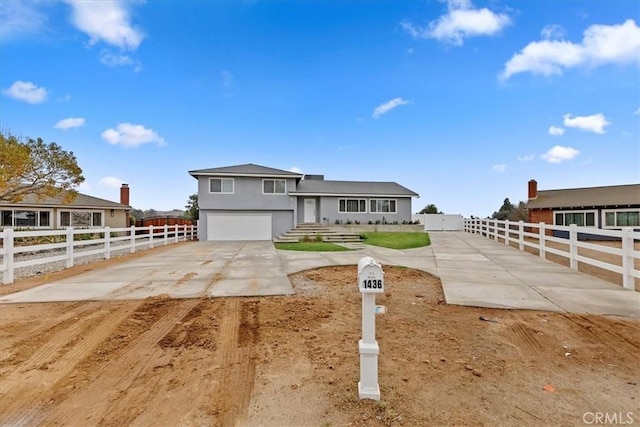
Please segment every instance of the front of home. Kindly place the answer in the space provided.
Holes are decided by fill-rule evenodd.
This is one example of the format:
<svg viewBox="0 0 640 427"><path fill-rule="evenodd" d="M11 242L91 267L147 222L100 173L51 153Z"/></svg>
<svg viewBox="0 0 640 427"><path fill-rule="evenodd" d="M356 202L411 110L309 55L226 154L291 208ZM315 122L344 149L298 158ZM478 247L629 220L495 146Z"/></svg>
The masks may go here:
<svg viewBox="0 0 640 427"><path fill-rule="evenodd" d="M620 229L624 227L640 228L640 184L621 185L538 191L536 180L530 180L528 184L528 200L527 204L528 222L535 223L543 222L547 224L566 226L573 224L580 226L604 229ZM557 232L555 234L567 234Z"/></svg>
<svg viewBox="0 0 640 427"><path fill-rule="evenodd" d="M68 227L81 228L100 228L108 226L112 228L129 227L129 188L127 184L123 184L121 188L121 203L114 202L80 193L71 201L65 200L65 193L60 194L56 197L47 197L39 199L32 194L27 195L24 199L16 203L0 202L0 228L59 229Z"/></svg>
<svg viewBox="0 0 640 427"><path fill-rule="evenodd" d="M199 240L270 240L302 223L316 223L331 224L344 222L375 223L399 223L411 221L411 202L418 194L394 182L326 181L322 175L309 175L252 164L239 165L189 171L190 175L198 180L199 230Z"/></svg>

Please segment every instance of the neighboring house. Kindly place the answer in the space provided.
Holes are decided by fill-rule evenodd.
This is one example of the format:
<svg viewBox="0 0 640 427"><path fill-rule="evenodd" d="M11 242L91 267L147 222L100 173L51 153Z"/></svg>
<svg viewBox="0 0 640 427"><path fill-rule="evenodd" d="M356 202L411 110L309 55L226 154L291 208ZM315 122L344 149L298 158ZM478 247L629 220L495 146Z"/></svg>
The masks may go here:
<svg viewBox="0 0 640 427"><path fill-rule="evenodd" d="M120 191L121 203L114 202L79 193L73 201L68 203L63 200L63 196L53 198L49 197L39 200L33 195L28 195L19 203L0 202L0 227L40 229L51 229L71 227L90 228L96 228L108 226L114 228L129 227L129 188L127 184L123 184Z"/></svg>
<svg viewBox="0 0 640 427"><path fill-rule="evenodd" d="M575 225L605 229L619 229L623 227L633 227L640 228L640 184L635 184L582 188L538 191L536 180L530 180L528 184L528 200L527 204L528 222L533 223L543 222L547 224L564 225L577 224Z"/></svg>
<svg viewBox="0 0 640 427"><path fill-rule="evenodd" d="M338 221L358 221L363 224L379 221L394 222L411 221L411 202L418 194L394 182L327 181L322 175L308 175L251 164L189 171L190 175L198 180L198 193L199 217L198 230L200 240L270 240L302 223L319 223L332 224Z"/></svg>

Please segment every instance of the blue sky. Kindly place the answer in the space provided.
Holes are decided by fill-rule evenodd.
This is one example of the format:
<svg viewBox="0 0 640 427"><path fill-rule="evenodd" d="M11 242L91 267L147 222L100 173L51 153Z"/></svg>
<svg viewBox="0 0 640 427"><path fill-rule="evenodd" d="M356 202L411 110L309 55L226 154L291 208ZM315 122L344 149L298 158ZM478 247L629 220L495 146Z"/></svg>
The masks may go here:
<svg viewBox="0 0 640 427"><path fill-rule="evenodd" d="M272 1L30 1L4 0L0 5L0 127L14 134L56 142L76 155L86 177L81 192L117 201L122 181L131 186L131 203L135 208L165 210L182 207L197 187L187 170L250 163L313 174L336 180L396 181L420 194L413 211L433 202L446 213L485 216L498 209L506 196L514 202L526 199L527 180L536 179L541 189L640 183L640 7L637 0L567 1L480 0Z"/></svg>

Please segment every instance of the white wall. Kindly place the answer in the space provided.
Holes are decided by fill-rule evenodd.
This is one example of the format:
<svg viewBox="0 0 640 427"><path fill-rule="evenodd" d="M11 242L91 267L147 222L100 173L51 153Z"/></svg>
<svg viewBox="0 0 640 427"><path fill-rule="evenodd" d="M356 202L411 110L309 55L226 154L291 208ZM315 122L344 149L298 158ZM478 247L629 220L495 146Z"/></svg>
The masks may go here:
<svg viewBox="0 0 640 427"><path fill-rule="evenodd" d="M412 216L414 221L419 220L424 226L425 231L462 231L464 227L464 221L462 215L448 214L415 214Z"/></svg>

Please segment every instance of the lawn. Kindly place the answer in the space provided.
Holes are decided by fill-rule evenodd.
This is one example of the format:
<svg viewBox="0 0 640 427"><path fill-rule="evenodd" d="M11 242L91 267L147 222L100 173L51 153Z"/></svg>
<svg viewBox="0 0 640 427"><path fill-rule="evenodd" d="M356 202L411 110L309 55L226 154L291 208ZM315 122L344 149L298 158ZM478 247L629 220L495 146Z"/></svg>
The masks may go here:
<svg viewBox="0 0 640 427"><path fill-rule="evenodd" d="M293 242L291 243L275 243L275 248L282 250L307 251L325 252L328 251L350 251L351 249L333 243L325 242Z"/></svg>
<svg viewBox="0 0 640 427"><path fill-rule="evenodd" d="M364 243L366 244L394 249L405 249L422 247L431 245L430 244L429 234L422 232L373 232L369 233L365 233Z"/></svg>

